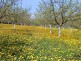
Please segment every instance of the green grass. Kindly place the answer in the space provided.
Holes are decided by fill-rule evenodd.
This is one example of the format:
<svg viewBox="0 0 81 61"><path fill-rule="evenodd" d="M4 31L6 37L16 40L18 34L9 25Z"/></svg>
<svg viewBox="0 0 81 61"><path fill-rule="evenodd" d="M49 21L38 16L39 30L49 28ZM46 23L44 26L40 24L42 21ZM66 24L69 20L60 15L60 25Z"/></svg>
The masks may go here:
<svg viewBox="0 0 81 61"><path fill-rule="evenodd" d="M65 36L63 36L60 38L59 38L56 36L54 38L51 36L56 35L56 33L57 31L53 29L54 30L53 33L51 34L47 33L49 32L49 29L45 30L44 28L40 27L35 27L36 30L34 30L34 28L30 26L31 27L26 26L28 27L24 26L26 27L23 26L23 28L18 28L20 27L18 24L17 28L18 27L14 32L14 29L10 29L12 28L12 25L9 29L5 29L10 25L6 26L8 25L0 25L3 29L0 29L0 61L81 61L81 41L80 37L81 33L80 32L76 32L74 29L73 32L69 32L69 30L68 29L62 30L62 34L65 35ZM43 31L46 31L44 34ZM56 32L54 34L54 31L56 31ZM66 36L67 36L68 37L64 37ZM5 26L7 27L4 27ZM70 33L67 33L68 32Z"/></svg>
<svg viewBox="0 0 81 61"><path fill-rule="evenodd" d="M30 42L28 38L30 38L30 37L25 36L25 38L24 38L20 35L16 36L18 35L0 35L0 61L15 61L13 60L18 61L31 61L35 60L40 61L56 61L60 60L62 61L66 60L64 61L73 60L80 60L81 57L80 52L81 54L80 50L81 51L79 48L81 46L77 45L71 45L65 42L63 41L65 40L55 39L50 39L46 38L36 39L33 38L32 37Z"/></svg>

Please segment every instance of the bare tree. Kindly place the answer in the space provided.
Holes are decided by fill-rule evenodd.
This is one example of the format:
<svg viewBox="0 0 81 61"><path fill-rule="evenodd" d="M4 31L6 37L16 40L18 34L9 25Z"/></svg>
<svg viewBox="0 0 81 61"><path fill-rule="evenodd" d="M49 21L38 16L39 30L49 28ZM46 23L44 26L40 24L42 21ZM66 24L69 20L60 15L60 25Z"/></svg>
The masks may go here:
<svg viewBox="0 0 81 61"><path fill-rule="evenodd" d="M80 8L78 1L79 0L49 0L45 1L47 0L42 0L42 1L41 5L43 5L38 7L40 8L39 11L40 15L42 13L41 17L44 19L46 18L46 22L48 22L51 24L49 20L53 20L52 21L53 24L58 26L58 37L62 36L61 35L61 27L65 25L67 22L71 22L72 24L72 21L76 20L76 18L75 20L76 16L80 10L79 8ZM48 23L44 23L46 24ZM50 28L51 28L51 27L50 26Z"/></svg>
<svg viewBox="0 0 81 61"><path fill-rule="evenodd" d="M6 16L11 15L5 12L7 11L7 10L15 4L16 4L17 0L0 0L0 20Z"/></svg>

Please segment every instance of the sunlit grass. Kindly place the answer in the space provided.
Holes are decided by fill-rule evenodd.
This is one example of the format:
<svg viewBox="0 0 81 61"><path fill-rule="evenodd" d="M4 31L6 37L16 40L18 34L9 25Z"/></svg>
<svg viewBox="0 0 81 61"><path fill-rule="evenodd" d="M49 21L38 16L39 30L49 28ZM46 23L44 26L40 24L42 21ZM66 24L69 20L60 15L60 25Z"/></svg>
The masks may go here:
<svg viewBox="0 0 81 61"><path fill-rule="evenodd" d="M15 31L12 24L8 25L9 24L0 24L0 61L81 61L81 31L76 29L72 29L74 30L72 31L69 29L61 29L61 36L62 37L58 38L58 30L57 28L53 28L52 30L52 34L50 34L50 29L48 28L46 29L42 27L34 26L26 26L16 25L16 29Z"/></svg>

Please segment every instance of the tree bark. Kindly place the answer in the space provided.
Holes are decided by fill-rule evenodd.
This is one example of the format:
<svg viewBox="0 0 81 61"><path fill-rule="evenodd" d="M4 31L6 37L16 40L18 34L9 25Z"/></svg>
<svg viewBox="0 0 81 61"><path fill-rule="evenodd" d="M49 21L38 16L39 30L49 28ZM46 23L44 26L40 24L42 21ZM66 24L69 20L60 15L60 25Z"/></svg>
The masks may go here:
<svg viewBox="0 0 81 61"><path fill-rule="evenodd" d="M58 29L58 37L61 37L61 26L59 26Z"/></svg>
<svg viewBox="0 0 81 61"><path fill-rule="evenodd" d="M16 24L14 22L14 31L16 28Z"/></svg>
<svg viewBox="0 0 81 61"><path fill-rule="evenodd" d="M22 27L22 22L21 25Z"/></svg>
<svg viewBox="0 0 81 61"><path fill-rule="evenodd" d="M9 20L8 23L9 25Z"/></svg>
<svg viewBox="0 0 81 61"><path fill-rule="evenodd" d="M49 24L50 28L50 35L52 32L52 26L50 25Z"/></svg>
<svg viewBox="0 0 81 61"><path fill-rule="evenodd" d="M45 27L45 31L46 29L46 23L44 27Z"/></svg>
<svg viewBox="0 0 81 61"><path fill-rule="evenodd" d="M72 26L71 28L71 33L72 31Z"/></svg>

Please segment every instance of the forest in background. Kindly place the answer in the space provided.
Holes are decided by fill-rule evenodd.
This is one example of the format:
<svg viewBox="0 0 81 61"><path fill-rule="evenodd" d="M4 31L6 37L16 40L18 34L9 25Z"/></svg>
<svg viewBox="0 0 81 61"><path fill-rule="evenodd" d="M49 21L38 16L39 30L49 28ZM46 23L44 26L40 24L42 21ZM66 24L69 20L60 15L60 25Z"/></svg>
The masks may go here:
<svg viewBox="0 0 81 61"><path fill-rule="evenodd" d="M51 25L53 27L57 27L70 28L74 28L81 29L81 2L78 0L41 0L41 3L40 1L37 9L37 10L34 15L34 16L33 20L31 17L32 15L30 11L31 9L30 7L26 8L23 8L22 5L22 0L0 0L0 23L13 24L29 25L38 26L49 27Z"/></svg>

